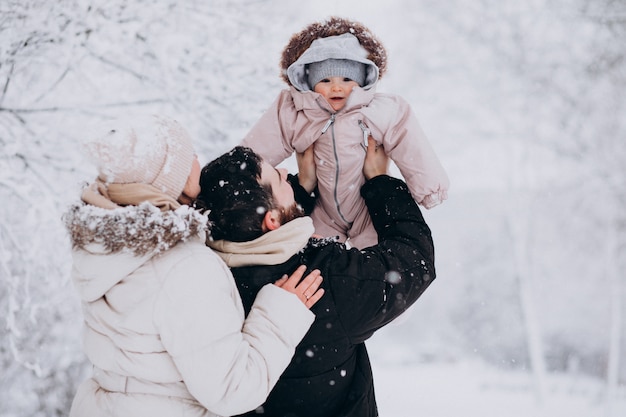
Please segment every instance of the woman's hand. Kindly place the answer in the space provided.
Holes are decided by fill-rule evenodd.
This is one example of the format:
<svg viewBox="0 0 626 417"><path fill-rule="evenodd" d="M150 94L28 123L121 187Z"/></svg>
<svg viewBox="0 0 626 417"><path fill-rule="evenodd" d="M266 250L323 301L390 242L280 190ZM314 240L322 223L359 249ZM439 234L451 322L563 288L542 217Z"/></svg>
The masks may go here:
<svg viewBox="0 0 626 417"><path fill-rule="evenodd" d="M298 179L301 186L309 193L313 192L317 186L316 167L314 159L314 143L302 153L296 153L296 158L298 166Z"/></svg>
<svg viewBox="0 0 626 417"><path fill-rule="evenodd" d="M324 289L319 288L323 279L320 271L316 269L311 272L303 279L301 278L306 270L306 266L302 265L295 270L290 276L285 275L277 281L276 281L274 285L294 294L304 303L306 307L310 309L324 294Z"/></svg>
<svg viewBox="0 0 626 417"><path fill-rule="evenodd" d="M366 179L368 180L376 176L387 174L389 166L389 158L386 154L383 147L376 142L370 135L368 138L368 145L363 166L363 173Z"/></svg>

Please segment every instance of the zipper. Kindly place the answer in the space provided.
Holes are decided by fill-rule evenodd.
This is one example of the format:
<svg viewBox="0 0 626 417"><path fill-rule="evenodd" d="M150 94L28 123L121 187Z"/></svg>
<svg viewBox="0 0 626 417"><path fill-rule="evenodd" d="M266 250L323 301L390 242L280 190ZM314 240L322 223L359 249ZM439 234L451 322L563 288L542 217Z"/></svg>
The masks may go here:
<svg viewBox="0 0 626 417"><path fill-rule="evenodd" d="M337 151L336 140L334 129L335 113L333 113L330 118L327 122L322 129L322 134L326 133L327 130L330 129L331 138L333 147L333 152L335 160L335 175L333 189L333 196L336 209L338 214L343 221L349 228L352 226L352 222L348 221L344 216L341 210L340 204L338 198L338 184L340 171L339 168L339 160Z"/></svg>
<svg viewBox="0 0 626 417"><path fill-rule="evenodd" d="M333 113L330 118L326 123L322 129L321 132L322 134L326 133L326 132L334 122L335 120L335 113Z"/></svg>
<svg viewBox="0 0 626 417"><path fill-rule="evenodd" d="M358 120L358 124L361 129L363 133L363 143L360 145L366 150L367 150L368 144L368 139L371 134L371 133L370 129L366 126L362 120Z"/></svg>

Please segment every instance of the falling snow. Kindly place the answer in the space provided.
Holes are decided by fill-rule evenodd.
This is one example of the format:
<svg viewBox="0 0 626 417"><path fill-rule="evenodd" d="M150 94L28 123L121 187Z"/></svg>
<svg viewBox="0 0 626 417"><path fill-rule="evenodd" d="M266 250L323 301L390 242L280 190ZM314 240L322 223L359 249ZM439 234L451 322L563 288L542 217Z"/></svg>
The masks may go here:
<svg viewBox="0 0 626 417"><path fill-rule="evenodd" d="M389 68L377 91L397 93L410 102L452 180L449 198L440 206L424 212L436 243L437 279L414 307L368 341L381 417L449 416L490 417L619 417L626 415L625 319L611 312L623 307L624 231L624 97L623 63L624 49L623 1L550 0L483 2L390 1L242 2L154 2L118 0L88 2L22 0L2 4L0 66L0 201L0 314L5 319L0 329L0 416L65 417L77 384L90 373L80 342L81 312L70 280L69 243L60 216L76 199L84 182L95 179L95 170L85 159L80 145L90 129L114 115L156 111L176 117L191 132L201 164L235 146L284 86L277 73L278 57L289 36L309 23L335 14L360 20L372 29L389 51ZM386 279L391 286L399 278L390 272ZM284 164L293 171L297 165L292 159Z"/></svg>

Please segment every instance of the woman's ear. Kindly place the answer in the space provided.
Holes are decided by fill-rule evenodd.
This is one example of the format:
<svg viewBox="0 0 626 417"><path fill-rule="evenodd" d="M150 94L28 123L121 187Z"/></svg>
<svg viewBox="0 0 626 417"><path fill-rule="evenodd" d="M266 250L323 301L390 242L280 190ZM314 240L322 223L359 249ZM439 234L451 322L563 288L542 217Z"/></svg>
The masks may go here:
<svg viewBox="0 0 626 417"><path fill-rule="evenodd" d="M271 231L276 229L281 226L280 220L279 213L277 209L273 209L267 211L264 217L263 224L263 229L266 231Z"/></svg>

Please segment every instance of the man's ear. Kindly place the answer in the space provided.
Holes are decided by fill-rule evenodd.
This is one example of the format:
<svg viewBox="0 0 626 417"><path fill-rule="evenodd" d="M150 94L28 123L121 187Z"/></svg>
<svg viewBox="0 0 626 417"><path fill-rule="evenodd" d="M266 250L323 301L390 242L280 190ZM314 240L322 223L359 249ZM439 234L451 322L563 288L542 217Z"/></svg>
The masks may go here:
<svg viewBox="0 0 626 417"><path fill-rule="evenodd" d="M263 224L263 228L269 231L275 230L281 226L280 221L279 214L276 209L272 209L272 210L267 211L264 217Z"/></svg>

